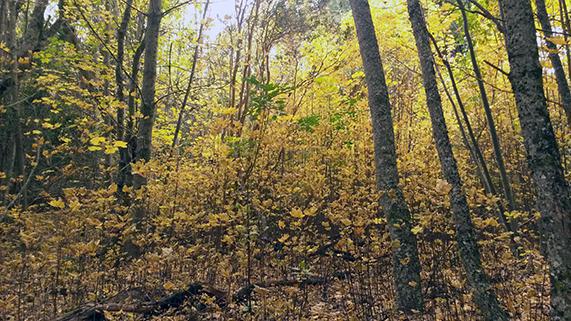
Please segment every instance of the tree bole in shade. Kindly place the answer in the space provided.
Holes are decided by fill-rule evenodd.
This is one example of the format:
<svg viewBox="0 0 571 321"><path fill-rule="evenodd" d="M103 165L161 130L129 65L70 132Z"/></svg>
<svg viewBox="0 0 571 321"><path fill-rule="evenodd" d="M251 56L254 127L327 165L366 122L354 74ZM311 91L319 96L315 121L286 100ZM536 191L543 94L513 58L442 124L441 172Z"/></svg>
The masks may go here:
<svg viewBox="0 0 571 321"><path fill-rule="evenodd" d="M136 161L140 160L149 161L151 157L152 143L152 134L155 115L155 85L157 74L156 70L157 66L158 42L162 14L161 9L161 0L150 0L147 16L147 26L144 39L145 45L145 52L143 69L142 90L141 117L138 130L136 152Z"/></svg>
<svg viewBox="0 0 571 321"><path fill-rule="evenodd" d="M442 108L441 98L438 90L432 54L429 41L429 35L421 6L419 0L407 0L408 10L421 66L423 82L426 95L427 104L431 120L433 135L441 165L442 174L450 187L450 197L451 209L455 220L456 238L463 266L476 303L484 320L508 320L508 316L499 303L496 296L492 290L487 276L482 267L479 248L471 219L470 212L450 142Z"/></svg>
<svg viewBox="0 0 571 321"><path fill-rule="evenodd" d="M540 230L546 258L550 266L551 290L551 320L571 320L571 203L568 184L565 179L556 139L549 115L543 87L542 70L539 60L532 9L529 1L513 0L501 0L500 4L505 17L506 35L506 44L510 66L509 78L515 97L525 148L537 195L536 206L541 214Z"/></svg>
<svg viewBox="0 0 571 321"><path fill-rule="evenodd" d="M379 203L382 213L386 216L391 240L401 245L393 251L393 274L395 281L397 304L400 310L407 312L419 311L423 310L423 302L420 281L420 265L416 237L411 231L411 215L399 185L399 178L394 138L394 132L387 86L369 5L368 0L351 0L350 2L355 23L359 46L364 68L365 76L368 89L368 102L372 121L375 156L377 187L381 193Z"/></svg>

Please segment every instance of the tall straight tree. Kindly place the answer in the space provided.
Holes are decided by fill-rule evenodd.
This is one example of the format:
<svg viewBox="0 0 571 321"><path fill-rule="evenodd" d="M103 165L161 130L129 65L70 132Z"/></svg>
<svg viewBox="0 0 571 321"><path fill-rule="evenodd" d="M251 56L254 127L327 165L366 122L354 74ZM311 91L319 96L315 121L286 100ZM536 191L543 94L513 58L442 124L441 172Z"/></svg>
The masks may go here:
<svg viewBox="0 0 571 321"><path fill-rule="evenodd" d="M137 138L136 155L135 160L142 160L147 161L151 159L152 141L152 134L155 115L155 89L158 47L158 40L162 15L161 6L161 0L150 0L147 15L147 24L144 41L145 43L145 53L143 69L142 90L141 96L142 101L140 110L142 117L139 121L139 125Z"/></svg>
<svg viewBox="0 0 571 321"><path fill-rule="evenodd" d="M368 0L351 0L350 2L355 23L368 91L368 102L371 115L374 141L377 187L381 193L380 206L387 218L391 239L401 245L393 253L393 270L398 308L406 312L410 312L414 310L421 311L423 307L422 296L420 284L420 265L416 237L411 231L411 215L399 185L399 177L397 165L391 109L385 77L370 10Z"/></svg>
<svg viewBox="0 0 571 321"><path fill-rule="evenodd" d="M500 180L504 195L504 196L508 203L508 209L511 211L515 210L515 202L510 182L507 173L495 124L484 83L477 59L468 23L468 19L464 5L463 0L457 0L457 2L461 12L464 32L469 51L472 67L475 75L479 90L483 108L485 113L487 123L489 131L495 158L500 175Z"/></svg>
<svg viewBox="0 0 571 321"><path fill-rule="evenodd" d="M429 36L424 15L419 0L407 0L409 16L411 22L419 57L427 103L432 125L433 135L441 165L442 174L451 188L449 193L452 212L455 219L456 238L462 263L477 306L486 321L508 320L507 314L500 305L491 288L490 282L482 267L479 248L470 215L470 211L450 142L443 112L441 100L437 85L433 58L430 46Z"/></svg>
<svg viewBox="0 0 571 321"><path fill-rule="evenodd" d="M501 0L500 5L503 11L506 30L506 44L510 66L510 80L517 106L522 134L529 164L537 194L537 208L541 214L541 234L547 259L550 266L551 290L552 320L571 320L571 203L568 184L565 179L559 151L549 115L543 87L542 70L540 65L532 10L530 1L514 0Z"/></svg>
<svg viewBox="0 0 571 321"><path fill-rule="evenodd" d="M571 124L571 93L562 62L558 52L557 46L548 38L553 37L553 33L546 7L545 0L535 0L538 19L541 25L542 31L545 37L546 45L549 50L549 58L553 68L562 105L567 117L568 124Z"/></svg>
<svg viewBox="0 0 571 321"><path fill-rule="evenodd" d="M116 89L116 99L122 103L125 103L124 90L124 81L123 77L124 71L123 69L125 42L128 27L131 16L131 8L133 0L127 0L122 19L116 34L117 38L117 50L115 71ZM121 192L127 175L128 163L128 149L121 149L117 177L117 181L118 191ZM119 140L124 140L125 134L125 109L121 107L117 109L117 116L116 139Z"/></svg>

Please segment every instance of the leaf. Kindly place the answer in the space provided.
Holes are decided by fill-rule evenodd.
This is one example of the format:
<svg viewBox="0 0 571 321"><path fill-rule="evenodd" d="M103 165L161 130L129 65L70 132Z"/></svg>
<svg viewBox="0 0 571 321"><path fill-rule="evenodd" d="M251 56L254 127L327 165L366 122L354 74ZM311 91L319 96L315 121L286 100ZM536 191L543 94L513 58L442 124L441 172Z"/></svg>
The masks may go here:
<svg viewBox="0 0 571 321"><path fill-rule="evenodd" d="M286 225L284 221L280 220L278 222L278 227L281 229L283 229L285 226Z"/></svg>
<svg viewBox="0 0 571 321"><path fill-rule="evenodd" d="M280 242L283 243L289 239L289 234L285 234L277 240Z"/></svg>
<svg viewBox="0 0 571 321"><path fill-rule="evenodd" d="M415 235L416 235L422 232L423 231L423 227L422 227L418 225L416 226L411 229L411 232Z"/></svg>
<svg viewBox="0 0 571 321"><path fill-rule="evenodd" d="M290 214L292 217L301 219L301 218L305 217L305 215L300 209L296 208L291 211Z"/></svg>
<svg viewBox="0 0 571 321"><path fill-rule="evenodd" d="M553 37L548 37L547 40L548 41L554 44L559 45L564 45L568 44L568 42L565 38L564 36L555 36Z"/></svg>
<svg viewBox="0 0 571 321"><path fill-rule="evenodd" d="M118 147L114 146L107 146L105 149L104 153L107 154L113 154L117 152L118 151Z"/></svg>
<svg viewBox="0 0 571 321"><path fill-rule="evenodd" d="M401 244L399 240L395 240L391 241L391 248L394 250L396 250L400 248Z"/></svg>
<svg viewBox="0 0 571 321"><path fill-rule="evenodd" d="M351 220L347 218L343 218L342 220L341 218L341 223L346 226L350 226L352 223L352 221Z"/></svg>
<svg viewBox="0 0 571 321"><path fill-rule="evenodd" d="M115 141L114 144L115 147L120 148L127 148L127 142L123 141Z"/></svg>
<svg viewBox="0 0 571 321"><path fill-rule="evenodd" d="M98 151L102 149L101 147L97 146L89 146L88 149L90 151Z"/></svg>
<svg viewBox="0 0 571 321"><path fill-rule="evenodd" d="M97 136L90 139L90 143L93 145L99 145L104 142L106 141L106 139L105 137Z"/></svg>
<svg viewBox="0 0 571 321"><path fill-rule="evenodd" d="M61 209L65 208L65 203L60 199L56 199L58 200L53 200L48 203L50 205L53 207L59 208Z"/></svg>
<svg viewBox="0 0 571 321"><path fill-rule="evenodd" d="M176 287L176 285L170 281L167 281L164 285L163 283L163 288L170 291L170 290L174 290Z"/></svg>
<svg viewBox="0 0 571 321"><path fill-rule="evenodd" d="M451 191L452 187L447 181L440 179L439 179L436 186L436 189L440 194L445 195L449 193Z"/></svg>

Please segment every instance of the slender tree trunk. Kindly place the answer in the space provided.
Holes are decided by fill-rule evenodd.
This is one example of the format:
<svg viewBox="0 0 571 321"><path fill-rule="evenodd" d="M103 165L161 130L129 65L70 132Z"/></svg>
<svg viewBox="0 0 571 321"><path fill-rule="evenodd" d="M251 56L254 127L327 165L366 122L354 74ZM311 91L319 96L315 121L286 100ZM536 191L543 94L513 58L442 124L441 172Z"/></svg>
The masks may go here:
<svg viewBox="0 0 571 321"><path fill-rule="evenodd" d="M185 108L187 104L194 79L195 72L198 61L203 32L205 24L205 21L210 0L206 0L201 22L197 36L197 41L194 52L193 57L189 80L182 103L179 113L173 139L172 146L173 148L176 147L178 139L178 135L181 128Z"/></svg>
<svg viewBox="0 0 571 321"><path fill-rule="evenodd" d="M571 125L571 93L562 62L559 55L557 46L548 39L553 36L553 34L546 7L545 0L535 0L537 11L537 15L542 28L543 33L545 37L546 45L549 50L549 58L552 64L562 105L567 117L568 124Z"/></svg>
<svg viewBox="0 0 571 321"><path fill-rule="evenodd" d="M131 8L133 0L126 0L126 5L120 25L117 31L117 51L115 71L116 89L116 99L122 103L125 101L124 95L124 85L123 68L125 49L125 41L127 30L131 16ZM117 113L117 131L116 138L120 140L123 139L124 133L124 124L125 112L124 108L118 108Z"/></svg>
<svg viewBox="0 0 571 321"><path fill-rule="evenodd" d="M500 175L500 181L502 186L503 192L508 204L508 208L511 212L516 209L515 201L501 150L500 142L497 133L495 123L490 106L482 75L477 61L473 43L469 28L467 16L463 2L463 0L457 0L458 5L462 14L463 26L464 31L469 51L471 62L478 86L483 106L485 113L495 158Z"/></svg>
<svg viewBox="0 0 571 321"><path fill-rule="evenodd" d="M541 234L547 260L550 264L552 320L571 320L571 201L568 187L561 164L559 151L549 115L543 88L542 69L540 65L535 32L532 9L529 1L513 0L501 0L500 4L505 16L506 34L506 44L510 66L509 77L515 97L525 147L537 194L537 208L541 214Z"/></svg>
<svg viewBox="0 0 571 321"><path fill-rule="evenodd" d="M127 0L125 5L126 5L120 25L117 31L117 53L115 70L116 90L116 98L122 104L117 110L116 140L124 140L125 136L125 126L124 91L123 64L124 60L125 39L130 19L131 19L131 8L133 0ZM119 152L119 158L117 177L117 182L118 192L122 194L122 189L126 181L127 169L129 163L128 156L128 149L122 147Z"/></svg>
<svg viewBox="0 0 571 321"><path fill-rule="evenodd" d="M155 117L155 85L157 73L158 37L159 39L160 24L162 16L161 7L161 0L150 0L147 16L147 26L145 34L145 55L143 71L141 113L142 117L139 121L139 125L136 150L136 161L141 160L148 161L151 159L153 126Z"/></svg>
<svg viewBox="0 0 571 321"><path fill-rule="evenodd" d="M418 0L407 0L409 15L418 51L429 113L431 118L433 135L441 165L442 174L451 188L449 193L452 211L455 219L456 237L461 259L467 276L468 282L472 290L475 302L485 320L508 320L507 314L500 305L492 289L487 276L482 267L479 248L470 216L470 212L450 142L443 112L441 100L437 85L433 58L429 41L429 35L421 6Z"/></svg>
<svg viewBox="0 0 571 321"><path fill-rule="evenodd" d="M569 20L569 16L567 8L566 0L559 0L560 8L560 16L563 32L564 30L564 38L566 43L565 46L566 50L565 51L568 65L567 66L569 74L571 78L571 51L570 47L568 43L568 35L571 31L571 23Z"/></svg>
<svg viewBox="0 0 571 321"><path fill-rule="evenodd" d="M451 85L461 113L467 129L467 135L470 141L476 157L478 161L478 165L481 169L484 180L484 187L486 192L492 195L496 195L496 191L491 179L488 167L475 136L470 120L468 116L456 82L455 77L449 62L440 50L434 38L431 37L436 51L439 57L442 61L446 69L451 82Z"/></svg>
<svg viewBox="0 0 571 321"><path fill-rule="evenodd" d="M454 91L465 121L469 130L469 135L466 135L462 127L460 118L457 109L451 96L437 67L436 68L444 88L446 94L451 103L465 141L465 145L470 149L473 161L477 164L478 172L481 176L480 178L484 187L485 193L493 196L497 196L496 190L491 180L487 165L476 140L468 117L464 107L463 102L457 88L452 70L448 61L443 55L438 46L434 38L430 35L436 51L439 57L443 62L449 74ZM505 214L505 209L501 201L497 200L497 209L498 217L501 223L508 232L512 232L510 248L515 257L519 257L521 253L515 240L515 228L510 225ZM467 136L471 137L469 142Z"/></svg>
<svg viewBox="0 0 571 321"><path fill-rule="evenodd" d="M13 84L9 89L7 97L8 105L6 118L8 126L7 127L10 138L10 142L13 147L10 151L14 154L10 159L6 173L9 178L16 179L24 174L25 166L25 156L20 105L18 102L19 98L20 81L19 64L18 58L21 51L18 47L16 31L17 25L17 20L19 8L17 1L8 4L11 8L9 25L11 28L7 33L7 43L11 50L11 56L9 62L10 74ZM18 185L17 180L9 180L9 187L7 191L11 193L17 192Z"/></svg>
<svg viewBox="0 0 571 321"><path fill-rule="evenodd" d="M482 185L485 189L487 194L487 183L482 172L481 167L477 159L474 149L468 140L465 129L459 114L458 109L454 100L438 67L439 66L435 64L437 74L440 81L442 85L444 91L453 109L454 115L461 135L462 141L465 147L469 151L470 157L471 162L476 165L477 174Z"/></svg>
<svg viewBox="0 0 571 321"><path fill-rule="evenodd" d="M385 77L369 6L368 0L351 0L350 2L356 27L359 45L365 73L368 90L368 101L371 114L375 151L377 187L381 191L380 204L381 211L386 215L391 239L401 245L393 253L393 268L398 308L406 312L423 310L423 303L420 282L420 264L418 253L416 237L411 231L411 215L399 185L399 177L397 165L391 109Z"/></svg>

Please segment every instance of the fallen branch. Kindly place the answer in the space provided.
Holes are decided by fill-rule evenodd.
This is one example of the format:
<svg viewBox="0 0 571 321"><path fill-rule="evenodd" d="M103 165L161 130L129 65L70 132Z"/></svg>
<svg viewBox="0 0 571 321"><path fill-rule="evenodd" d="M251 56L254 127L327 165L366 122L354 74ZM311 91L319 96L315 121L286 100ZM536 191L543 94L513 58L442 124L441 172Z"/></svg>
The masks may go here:
<svg viewBox="0 0 571 321"><path fill-rule="evenodd" d="M199 303L199 298L204 295L214 298L217 305L224 309L228 306L228 302L227 297L223 291L198 283L193 283L184 290L176 292L157 301L134 303L114 302L113 298L101 303L88 303L65 314L52 321L106 321L105 312L126 312L130 313L141 314L147 317L160 315L171 309L176 309L186 304ZM231 298L237 303L242 303L251 299L256 288L267 288L287 286L298 286L302 287L316 285L322 285L337 279L343 279L347 278L347 272L337 272L330 276L309 276L296 279L283 279L254 283L240 288ZM114 297L125 297L120 294Z"/></svg>

